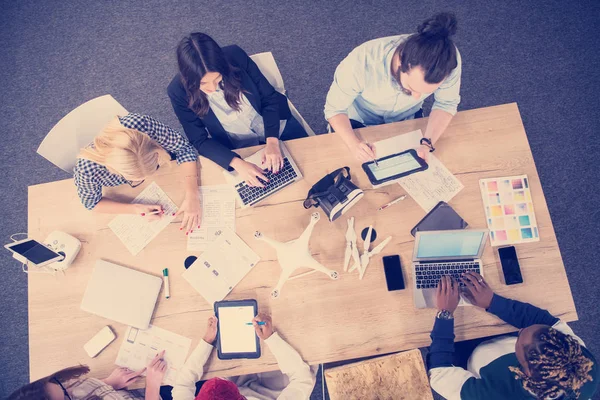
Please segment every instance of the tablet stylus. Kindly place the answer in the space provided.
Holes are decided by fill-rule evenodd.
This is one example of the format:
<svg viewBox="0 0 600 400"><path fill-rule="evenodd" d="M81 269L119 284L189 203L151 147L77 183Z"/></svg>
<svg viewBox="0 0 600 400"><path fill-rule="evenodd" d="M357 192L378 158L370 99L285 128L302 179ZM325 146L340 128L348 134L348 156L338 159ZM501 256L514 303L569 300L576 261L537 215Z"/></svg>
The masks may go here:
<svg viewBox="0 0 600 400"><path fill-rule="evenodd" d="M266 325L266 323L262 321L258 321L257 324L263 326L261 325ZM247 325L253 325L253 323L252 322L248 322L248 323L245 324Z"/></svg>

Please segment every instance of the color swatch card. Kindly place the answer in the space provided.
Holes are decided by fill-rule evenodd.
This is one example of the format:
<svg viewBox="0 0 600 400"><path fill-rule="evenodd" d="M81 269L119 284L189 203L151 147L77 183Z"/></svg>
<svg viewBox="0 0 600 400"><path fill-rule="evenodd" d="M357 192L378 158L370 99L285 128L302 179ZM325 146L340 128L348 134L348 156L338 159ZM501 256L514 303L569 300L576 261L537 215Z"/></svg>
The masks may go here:
<svg viewBox="0 0 600 400"><path fill-rule="evenodd" d="M490 231L491 246L533 242L539 241L539 234L527 175L485 179L479 181L486 217L487 224Z"/></svg>

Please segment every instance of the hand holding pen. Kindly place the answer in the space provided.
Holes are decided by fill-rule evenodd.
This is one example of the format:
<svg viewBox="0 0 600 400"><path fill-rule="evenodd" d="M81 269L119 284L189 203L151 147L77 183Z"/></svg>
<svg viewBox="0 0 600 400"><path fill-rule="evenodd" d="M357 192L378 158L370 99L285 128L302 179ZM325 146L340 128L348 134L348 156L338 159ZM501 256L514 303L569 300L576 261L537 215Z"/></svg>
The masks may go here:
<svg viewBox="0 0 600 400"><path fill-rule="evenodd" d="M352 151L357 159L362 162L366 162L375 161L377 164L376 158L376 154L375 147L371 144L367 142L358 142Z"/></svg>
<svg viewBox="0 0 600 400"><path fill-rule="evenodd" d="M265 340L269 338L273 334L274 330L273 329L271 317L261 313L256 316L253 320L253 324L257 335L260 339Z"/></svg>

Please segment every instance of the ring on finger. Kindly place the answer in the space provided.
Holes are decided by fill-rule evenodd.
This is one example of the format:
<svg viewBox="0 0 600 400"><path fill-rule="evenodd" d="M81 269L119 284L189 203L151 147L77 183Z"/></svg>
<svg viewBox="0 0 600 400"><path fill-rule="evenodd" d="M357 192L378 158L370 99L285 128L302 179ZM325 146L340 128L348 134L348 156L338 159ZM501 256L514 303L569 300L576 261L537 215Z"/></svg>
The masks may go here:
<svg viewBox="0 0 600 400"><path fill-rule="evenodd" d="M480 278L476 281L481 284L483 281L483 280L484 279Z"/></svg>

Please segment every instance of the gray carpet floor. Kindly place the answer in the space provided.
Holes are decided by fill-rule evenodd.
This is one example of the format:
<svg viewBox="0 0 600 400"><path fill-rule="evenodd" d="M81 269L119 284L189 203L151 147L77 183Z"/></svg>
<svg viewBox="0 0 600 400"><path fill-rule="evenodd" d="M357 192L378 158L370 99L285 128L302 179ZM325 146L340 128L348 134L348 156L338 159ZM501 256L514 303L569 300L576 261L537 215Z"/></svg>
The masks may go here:
<svg viewBox="0 0 600 400"><path fill-rule="evenodd" d="M600 152L598 93L600 78L600 40L596 30L600 23L600 3L596 0L563 1L475 0L463 3L436 0L378 1L229 1L99 1L69 0L61 1L5 0L0 2L0 113L4 120L0 159L1 243L8 243L10 234L27 230L27 186L69 177L34 152L42 139L55 123L79 104L109 92L129 110L152 115L174 127L180 128L166 94L166 86L176 71L175 46L180 38L191 31L202 31L211 35L222 45L237 43L250 54L272 50L294 103L316 132L324 132L323 105L336 65L352 48L369 39L414 31L421 21L438 11L454 11L460 23L456 41L463 57L462 110L513 102L518 103L552 217L580 320L571 325L596 355L600 355L599 323L600 271L597 267L598 238L600 234L600 191L597 159ZM0 399L28 380L27 278L5 250L0 253L0 344ZM322 398L320 388L312 398Z"/></svg>

